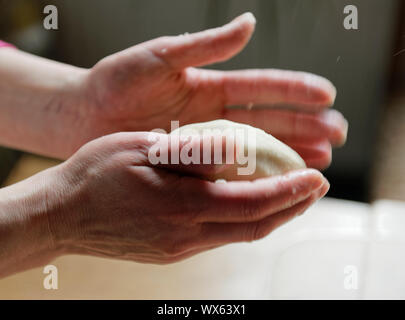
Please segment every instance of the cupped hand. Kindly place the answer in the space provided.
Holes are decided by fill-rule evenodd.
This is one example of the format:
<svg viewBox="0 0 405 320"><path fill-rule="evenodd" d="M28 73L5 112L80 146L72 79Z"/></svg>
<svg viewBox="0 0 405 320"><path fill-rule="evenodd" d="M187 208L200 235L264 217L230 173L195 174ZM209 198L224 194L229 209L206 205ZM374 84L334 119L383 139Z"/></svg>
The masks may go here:
<svg viewBox="0 0 405 320"><path fill-rule="evenodd" d="M84 146L70 159L55 169L57 183L47 195L47 208L58 208L47 215L53 242L64 249L64 253L86 254L152 263L169 263L181 260L203 251L229 243L261 239L282 224L300 214L327 192L329 185L325 178L317 170L309 169L291 172L285 175L245 182L216 183L198 179L192 175L223 170L225 166L211 165L151 165L148 152L157 140L163 141L169 137L163 134L139 132L135 133L118 133L97 139ZM164 152L170 153L190 142L182 141L178 147L168 145ZM198 143L202 146L201 141L194 139L192 143Z"/></svg>
<svg viewBox="0 0 405 320"><path fill-rule="evenodd" d="M331 147L343 144L346 138L347 122L338 111L328 109L334 102L336 91L333 85L324 78L308 73L267 69L228 71L201 69L197 67L227 60L242 50L249 40L254 30L255 20L252 14L248 13L237 18L225 26L197 33L163 37L140 44L102 59L83 76L77 103L80 108L80 117L83 123L72 148L72 153L86 142L102 135L122 131L147 131L158 128L170 131L171 120L178 120L180 125L223 118L252 125L263 129L290 145L302 155L308 166L316 168L325 168L331 161ZM259 105L293 106L294 110L281 108L261 109L250 107ZM243 109L227 108L235 105L244 107Z"/></svg>

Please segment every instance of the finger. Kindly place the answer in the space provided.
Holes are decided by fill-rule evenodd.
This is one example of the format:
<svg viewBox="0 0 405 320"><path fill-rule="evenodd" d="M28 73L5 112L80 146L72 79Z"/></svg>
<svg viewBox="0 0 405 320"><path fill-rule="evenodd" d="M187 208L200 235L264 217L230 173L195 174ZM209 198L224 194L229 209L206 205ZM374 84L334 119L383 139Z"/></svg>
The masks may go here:
<svg viewBox="0 0 405 320"><path fill-rule="evenodd" d="M181 204L188 208L195 208L192 217L194 223L203 222L238 222L257 221L268 215L290 207L310 196L313 191L320 188L326 180L320 172L312 169L294 171L283 175L252 181L243 181L239 182L233 181L220 184L190 177L184 177L178 191L178 197L183 199ZM149 151L154 148L157 142L170 140L170 136L162 134L154 134L150 136L162 139L153 143L153 139L148 139L148 152L144 151L149 162L144 164L151 166L155 165L162 166L154 162ZM183 163L175 164L174 169L189 168L182 158ZM172 146L168 147L164 142L162 147L158 146L156 150L171 150ZM151 152L159 155L164 152ZM173 166L171 162L168 167ZM208 167L213 166L208 163Z"/></svg>
<svg viewBox="0 0 405 320"><path fill-rule="evenodd" d="M162 37L142 44L156 56L175 69L181 69L190 66L199 66L226 60L240 52L249 40L254 30L255 24L255 17L250 13L245 13L224 26L195 33L172 37Z"/></svg>
<svg viewBox="0 0 405 320"><path fill-rule="evenodd" d="M287 209L281 211L276 214L271 215L259 221L248 223L228 223L224 224L220 223L210 223L204 224L201 233L204 240L203 244L206 245L222 244L236 242L241 242L258 240L266 236L274 230L289 221L305 212L312 204L324 196L329 189L329 183L325 183L320 189L312 193L310 197Z"/></svg>
<svg viewBox="0 0 405 320"><path fill-rule="evenodd" d="M336 97L336 89L330 81L320 76L309 73L283 70L269 69L253 69L249 70L229 71L214 71L206 70L206 83L202 82L201 87L205 87L209 91L215 89L223 94L223 98L226 105L230 106L235 105L289 105L301 110L312 111L318 111L326 107L333 105Z"/></svg>
<svg viewBox="0 0 405 320"><path fill-rule="evenodd" d="M287 140L289 139L281 140L288 145L298 153L304 160L308 168L314 168L320 170L326 169L331 163L332 159L332 149L330 143L326 139L315 141L299 142L301 141Z"/></svg>
<svg viewBox="0 0 405 320"><path fill-rule="evenodd" d="M340 146L344 144L347 136L348 124L346 120L341 113L335 110L328 110L318 113L306 113L287 110L274 109L268 110L263 109L255 110L228 109L225 113L225 118L235 122L244 123L263 129L279 139L287 140L285 139L300 141L326 139L334 146Z"/></svg>
<svg viewBox="0 0 405 320"><path fill-rule="evenodd" d="M184 181L184 186L190 194L198 195L199 199L190 199L187 201L199 203L199 211L193 219L195 223L202 222L248 222L260 220L267 216L275 213L281 210L291 207L309 197L313 191L318 189L324 184L326 180L319 171L311 169L292 171L284 175L250 181L234 181L223 183L202 182L199 184L194 181L190 183Z"/></svg>

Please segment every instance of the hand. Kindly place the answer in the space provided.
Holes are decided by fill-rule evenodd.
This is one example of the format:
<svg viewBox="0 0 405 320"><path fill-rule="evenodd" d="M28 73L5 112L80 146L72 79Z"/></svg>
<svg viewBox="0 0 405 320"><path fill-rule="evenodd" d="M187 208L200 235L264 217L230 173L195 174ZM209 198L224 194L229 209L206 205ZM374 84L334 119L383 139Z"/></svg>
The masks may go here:
<svg viewBox="0 0 405 320"><path fill-rule="evenodd" d="M166 165L162 167L152 166L148 159L148 150L154 144L149 137L153 136L163 141L168 135L141 133L119 133L97 139L84 146L71 159L57 167L55 183L47 195L47 208L54 208L48 215L53 242L64 249L64 253L86 254L152 263L171 263L215 247L234 242L255 240L263 237L282 224L305 211L312 204L327 192L329 185L321 173L312 169L297 171L280 176L248 182L213 183L195 178L189 174L210 170L220 170L224 168L217 165ZM202 145L200 141L193 139L194 143ZM174 149L167 149L169 154Z"/></svg>
<svg viewBox="0 0 405 320"><path fill-rule="evenodd" d="M323 168L330 164L331 156L331 145L342 145L346 139L347 123L339 112L325 109L334 103L336 91L332 84L324 78L306 73L268 69L260 70L220 71L201 69L195 67L227 60L242 50L249 40L254 30L255 18L249 13L241 16L225 26L193 34L170 37L163 37L143 43L105 58L98 63L81 78L80 84L74 87L80 89L75 94L75 102L66 99L66 104L78 106L79 129L70 152L75 151L86 142L102 135L120 131L148 131L158 127L170 131L170 120L179 120L181 125L194 122L201 122L221 118L249 124L263 129L290 145L299 152L310 167ZM237 105L245 106L252 105L269 105L286 104L294 106L296 111L277 109L263 110L229 109L228 106Z"/></svg>

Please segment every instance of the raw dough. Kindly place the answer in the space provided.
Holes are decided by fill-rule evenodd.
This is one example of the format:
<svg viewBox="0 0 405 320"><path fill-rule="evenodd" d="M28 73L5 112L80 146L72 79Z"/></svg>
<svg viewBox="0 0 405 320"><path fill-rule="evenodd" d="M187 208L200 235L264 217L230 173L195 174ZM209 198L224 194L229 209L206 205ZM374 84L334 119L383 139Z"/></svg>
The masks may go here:
<svg viewBox="0 0 405 320"><path fill-rule="evenodd" d="M211 135L206 129L219 131L221 135L229 136L229 133L242 133L242 136L236 135L237 145L241 138L244 143L244 156L255 154L254 160L255 170L246 170L250 162L250 157L247 163L240 164L236 161L223 171L217 174L208 176L203 176L202 178L213 181L220 180L225 180L229 181L238 180L250 180L283 174L289 171L304 168L306 167L304 160L292 149L263 130L247 125L225 120L217 120L208 122L191 124L181 127L171 132L171 135L178 134L182 136L202 135L206 136ZM237 172L240 168L245 168L245 171L251 171L249 175L239 174L244 170ZM250 143L247 137L255 137L255 143Z"/></svg>

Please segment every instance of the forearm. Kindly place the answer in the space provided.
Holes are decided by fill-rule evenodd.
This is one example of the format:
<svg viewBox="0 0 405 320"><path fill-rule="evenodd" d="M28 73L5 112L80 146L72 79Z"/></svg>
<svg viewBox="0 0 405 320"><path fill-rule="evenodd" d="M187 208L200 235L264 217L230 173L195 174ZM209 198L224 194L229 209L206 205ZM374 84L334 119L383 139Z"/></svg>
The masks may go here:
<svg viewBox="0 0 405 320"><path fill-rule="evenodd" d="M62 253L61 243L55 239L50 222L54 220L60 209L55 197L55 190L54 186L56 182L52 181L54 174L49 174L49 170L6 188L0 189L0 278L6 276L32 268L44 265L60 254Z"/></svg>
<svg viewBox="0 0 405 320"><path fill-rule="evenodd" d="M34 56L11 48L0 48L0 145L11 147L58 158L65 158L71 154L70 150L73 138L73 133L81 127L80 107L77 97L79 89L80 80L85 74L86 70Z"/></svg>

